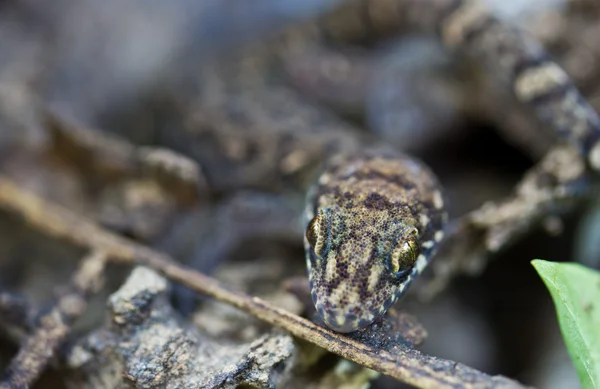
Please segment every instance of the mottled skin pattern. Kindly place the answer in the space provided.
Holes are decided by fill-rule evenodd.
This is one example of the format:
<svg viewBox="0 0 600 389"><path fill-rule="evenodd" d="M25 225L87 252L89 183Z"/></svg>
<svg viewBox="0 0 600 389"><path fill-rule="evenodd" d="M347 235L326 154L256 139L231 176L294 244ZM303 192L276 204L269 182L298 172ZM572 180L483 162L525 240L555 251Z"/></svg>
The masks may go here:
<svg viewBox="0 0 600 389"><path fill-rule="evenodd" d="M318 214L318 229L309 234L314 242L305 241L313 298L324 321L337 331L350 331L366 325L389 307L427 263L436 246L436 236L441 239L444 218L436 206L439 189L427 169L406 157L373 166L375 158L349 157L332 161L312 194L306 214L306 226ZM482 2L466 0L362 0L344 2L339 8L315 23L314 33L331 41L370 40L406 27L419 31L435 32L447 47L473 58L487 69L490 77L499 80L555 134L571 142L587 158L590 168L600 173L600 120L560 67L554 64L537 43L480 7ZM256 60L244 68L251 74L236 79L220 65L215 66L216 77L209 72L200 84L204 87L193 139L187 143L206 169L208 179L218 192L248 187L267 189L289 187L289 179L313 167L336 152L363 147L362 141L349 142L353 128L312 107L280 85L273 85L260 78L272 71L257 71ZM362 176L344 177L341 171L367 171ZM340 131L330 136L331 127L339 127ZM392 276L394 259L398 268ZM387 248L385 239L394 240ZM539 180L538 188L548 181ZM394 176L403 180L385 179ZM306 137L299 135L309 129ZM507 108L500 104L499 112Z"/></svg>
<svg viewBox="0 0 600 389"><path fill-rule="evenodd" d="M443 236L443 227L447 219L440 185L429 169L420 162L407 156L376 153L338 155L330 161L309 195L305 212L306 233L305 240L306 257L313 301L319 315L329 327L339 332L350 332L365 327L382 314L405 292L412 281L425 267Z"/></svg>
<svg viewBox="0 0 600 389"><path fill-rule="evenodd" d="M527 34L495 16L487 7L486 2L479 0L363 0L348 2L318 22L321 34L337 41L362 40L370 36L393 34L402 26L409 28L413 31L436 32L439 38L447 48L465 54L483 65L493 79L508 86L518 102L531 109L538 119L558 137L568 141L585 156L591 169L600 173L600 118L572 82L570 78L560 66L556 64L537 41Z"/></svg>
<svg viewBox="0 0 600 389"><path fill-rule="evenodd" d="M406 158L387 160L376 158L349 157L331 165L322 176L306 210L307 234L305 245L313 300L320 316L329 327L341 332L350 332L366 326L385 311L407 288L413 278L423 270L436 247L437 241L442 239L444 219L439 188L425 168ZM537 42L489 13L481 1L469 0L368 0L351 2L336 14L322 19L320 26L327 36L339 39L373 35L373 26L396 26L404 23L425 31L436 31L440 39L448 48L462 52L482 63L498 81L508 86L518 101L531 109L538 119L559 137L571 143L586 159L591 170L600 172L600 118L576 88L562 68L553 62ZM335 17L358 22L340 24L356 27L349 29L337 29L338 23L330 23ZM394 267L392 246L401 251ZM416 241L416 253L412 252L412 241Z"/></svg>

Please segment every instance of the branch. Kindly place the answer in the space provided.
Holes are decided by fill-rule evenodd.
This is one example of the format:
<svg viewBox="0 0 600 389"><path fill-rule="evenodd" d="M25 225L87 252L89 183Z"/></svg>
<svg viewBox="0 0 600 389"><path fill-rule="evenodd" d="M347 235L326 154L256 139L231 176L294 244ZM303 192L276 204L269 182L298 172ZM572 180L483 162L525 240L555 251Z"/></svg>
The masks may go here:
<svg viewBox="0 0 600 389"><path fill-rule="evenodd" d="M590 177L585 167L585 162L577 150L568 146L557 146L549 151L543 159L523 176L512 195L498 203L490 202L460 218L447 234L435 260L431 264L435 277L422 291L423 297L430 298L442 291L453 278L462 273L475 274L484 269L490 255L508 247L546 219L570 209L582 200L591 196Z"/></svg>
<svg viewBox="0 0 600 389"><path fill-rule="evenodd" d="M181 283L198 292L229 304L271 325L285 329L293 335L310 342L347 359L420 388L524 388L518 383L503 376L490 376L467 366L451 361L425 355L414 349L404 346L396 346L386 351L372 345L365 344L317 325L309 321L270 304L261 299L230 290L214 279L189 268L179 265L169 256L104 230L93 222L72 212L21 189L5 177L0 176L0 207L23 217L30 226L56 238L63 239L75 244L104 252L114 261L129 264L141 264L152 268L174 281Z"/></svg>
<svg viewBox="0 0 600 389"><path fill-rule="evenodd" d="M72 323L83 314L90 294L97 289L101 281L105 263L106 255L100 252L94 252L84 258L80 267L73 276L68 289L58 300L50 312L40 318L39 325L26 340L22 347L10 363L7 369L8 374L6 380L0 384L0 389L6 389L27 388L37 379L58 349L63 343L70 332Z"/></svg>

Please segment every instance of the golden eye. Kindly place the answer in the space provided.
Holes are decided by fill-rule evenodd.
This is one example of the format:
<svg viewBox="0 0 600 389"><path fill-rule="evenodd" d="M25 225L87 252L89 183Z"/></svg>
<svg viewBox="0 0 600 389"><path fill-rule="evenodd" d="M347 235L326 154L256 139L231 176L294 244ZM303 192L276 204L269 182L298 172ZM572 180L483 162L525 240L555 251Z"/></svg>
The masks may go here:
<svg viewBox="0 0 600 389"><path fill-rule="evenodd" d="M306 230L306 238L308 242L315 252L318 255L322 248L324 240L322 236L324 232L321 227L324 227L325 216L323 212L319 210L319 212L309 223Z"/></svg>
<svg viewBox="0 0 600 389"><path fill-rule="evenodd" d="M417 241L418 237L417 230L413 229L407 234L399 240L398 245L392 252L391 257L391 271L394 273L407 269L413 266L416 261L418 245Z"/></svg>
<svg viewBox="0 0 600 389"><path fill-rule="evenodd" d="M316 246L317 238L319 231L319 216L317 215L310 221L307 227L306 232L306 236L307 240L313 249Z"/></svg>

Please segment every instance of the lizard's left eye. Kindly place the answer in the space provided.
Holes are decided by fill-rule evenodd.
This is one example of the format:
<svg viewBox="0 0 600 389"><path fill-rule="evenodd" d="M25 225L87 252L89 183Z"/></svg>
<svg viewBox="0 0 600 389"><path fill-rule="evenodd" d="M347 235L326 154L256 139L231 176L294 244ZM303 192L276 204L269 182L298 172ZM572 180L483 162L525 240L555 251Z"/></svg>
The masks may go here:
<svg viewBox="0 0 600 389"><path fill-rule="evenodd" d="M393 273L397 273L408 269L412 267L416 261L417 257L418 241L418 233L416 229L414 229L399 240L397 245L393 250L391 254L390 266Z"/></svg>
<svg viewBox="0 0 600 389"><path fill-rule="evenodd" d="M323 246L324 240L324 230L325 222L324 218L325 216L323 212L319 212L309 223L306 230L306 239L317 255L321 251Z"/></svg>

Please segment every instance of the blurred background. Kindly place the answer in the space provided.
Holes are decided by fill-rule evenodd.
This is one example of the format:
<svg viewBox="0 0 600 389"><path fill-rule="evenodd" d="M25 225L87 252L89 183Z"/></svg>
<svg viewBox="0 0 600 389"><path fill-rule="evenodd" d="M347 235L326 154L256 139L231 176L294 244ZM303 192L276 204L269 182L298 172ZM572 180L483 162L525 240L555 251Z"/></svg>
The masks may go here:
<svg viewBox="0 0 600 389"><path fill-rule="evenodd" d="M502 199L554 141L528 113L492 82L485 69L445 51L433 38L398 29L396 34L359 40L325 39L314 32L314 18L334 11L344 0L173 0L168 2L148 0L55 0L0 1L0 172L26 188L95 220L101 225L164 251L251 294L273 294L284 280L305 274L299 214L304 191L317 166L330 152L380 144L411 153L425 161L439 176L447 192L450 215L455 219L489 201ZM529 262L536 258L557 261L577 261L598 269L600 265L600 202L582 201L560 223L555 218L496 256L477 277L457 276L449 287L426 302L414 292L401 304L418 317L430 335L421 349L429 354L458 361L491 374L502 374L533 386L547 388L577 388L579 383L561 338L550 296ZM591 0L552 0L534 1L489 1L499 16L524 28L542 42L595 106L600 109L600 6ZM20 220L2 212L0 216L0 289L23 295L43 308L52 292L71 274L82 252L28 229ZM169 149L198 162L203 177L191 200L169 186L157 185L137 168L145 163L143 148ZM76 331L82 336L104 324L105 298L123 282L128 270L115 267L103 294L97 296ZM172 303L186 318L202 317L206 302L175 286ZM59 363L38 382L37 388L69 388L69 376ZM121 148L86 146L79 130L114 136ZM8 336L0 332L0 367L4 367L19 346ZM400 387L384 376L372 382L374 388Z"/></svg>

